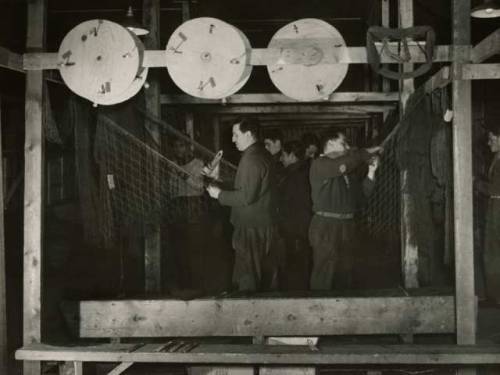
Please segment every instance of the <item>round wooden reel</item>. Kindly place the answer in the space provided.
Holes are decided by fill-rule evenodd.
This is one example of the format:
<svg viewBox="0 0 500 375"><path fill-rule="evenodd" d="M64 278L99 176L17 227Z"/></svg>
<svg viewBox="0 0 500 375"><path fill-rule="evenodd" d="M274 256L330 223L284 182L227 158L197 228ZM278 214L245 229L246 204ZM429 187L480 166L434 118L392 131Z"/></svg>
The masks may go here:
<svg viewBox="0 0 500 375"><path fill-rule="evenodd" d="M179 88L188 94L196 97L210 99L219 99L224 98L235 93L246 83L250 76L252 67L249 63L251 47L247 38L236 28L218 19L205 17L190 20L184 23L176 29L168 41L166 49L166 63L168 71L172 79Z"/></svg>
<svg viewBox="0 0 500 375"><path fill-rule="evenodd" d="M120 25L106 20L90 20L79 24L66 35L60 46L58 54L58 63L61 76L68 87L75 93L97 104L109 105L118 103L128 99L138 91L142 85L136 90L138 74L142 71L144 48L139 39L128 30Z"/></svg>
<svg viewBox="0 0 500 375"><path fill-rule="evenodd" d="M269 44L268 48L280 50L280 57L277 63L267 67L271 79L274 84L282 93L291 98L301 101L311 101L325 99L338 87L347 74L348 64L337 64L336 62L344 60L348 53L345 41L339 32L331 25L321 20L315 19L301 19L286 25L276 32Z"/></svg>

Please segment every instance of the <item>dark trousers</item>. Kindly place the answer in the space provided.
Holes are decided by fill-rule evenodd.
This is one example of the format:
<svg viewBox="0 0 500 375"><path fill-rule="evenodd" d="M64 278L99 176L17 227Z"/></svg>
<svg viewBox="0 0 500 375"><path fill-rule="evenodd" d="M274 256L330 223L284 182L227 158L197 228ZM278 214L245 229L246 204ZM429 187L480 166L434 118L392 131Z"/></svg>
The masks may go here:
<svg viewBox="0 0 500 375"><path fill-rule="evenodd" d="M283 235L285 247L285 262L284 269L282 273L282 289L289 291L301 291L308 290L309 286L311 271L311 248L307 238L290 235Z"/></svg>
<svg viewBox="0 0 500 375"><path fill-rule="evenodd" d="M311 245L313 249L313 264L310 285L311 290L351 289L352 288L353 270L353 254L355 247L355 223L353 219L341 219L329 218L316 215L312 219L309 231L309 237Z"/></svg>
<svg viewBox="0 0 500 375"><path fill-rule="evenodd" d="M235 254L235 260L233 272L233 284L241 291L259 291L277 289L278 283L279 271L283 264L283 247L279 238L277 229L273 226L266 226L253 228L241 227L235 227L233 234L232 243Z"/></svg>

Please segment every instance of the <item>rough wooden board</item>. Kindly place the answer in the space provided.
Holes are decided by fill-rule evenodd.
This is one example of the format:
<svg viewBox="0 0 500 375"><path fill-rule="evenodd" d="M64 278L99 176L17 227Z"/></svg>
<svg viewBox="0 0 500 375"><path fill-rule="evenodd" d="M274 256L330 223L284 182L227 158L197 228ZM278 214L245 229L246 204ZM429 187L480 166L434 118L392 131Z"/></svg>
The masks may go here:
<svg viewBox="0 0 500 375"><path fill-rule="evenodd" d="M145 236L144 253L145 291L148 293L157 293L161 291L162 268L161 251L161 232L159 226L152 226L147 228ZM160 0L143 0L143 23L150 33L144 37L144 43L147 48L158 48L160 43L159 39L160 21ZM159 118L161 114L160 95L160 83L158 79L158 75L153 75L149 81L149 87L145 92L145 102L146 110ZM147 121L146 125L158 146L162 143L158 124ZM152 167L157 175L159 175L159 166L156 162ZM155 178L155 184L160 182Z"/></svg>
<svg viewBox="0 0 500 375"><path fill-rule="evenodd" d="M96 350L97 347L85 347L81 346L69 347L55 346L40 344L32 344L16 351L16 359L31 361L48 361L123 362L150 362L198 364L210 363L225 364L276 364L299 365L354 364L429 364L433 365L444 364L500 364L500 347L496 345L466 345L462 346L452 345L344 345L322 346L316 351L312 351L309 347L299 346L233 345L201 345L188 353L138 352L127 353L122 351L104 350Z"/></svg>
<svg viewBox="0 0 500 375"><path fill-rule="evenodd" d="M482 62L495 55L500 53L500 29L497 29L496 31L489 35L485 38L479 43L473 47L471 54L471 59L473 63L478 63Z"/></svg>
<svg viewBox="0 0 500 375"><path fill-rule="evenodd" d="M23 263L24 270L23 281L23 345L42 341L42 318L43 314L42 293L42 245L43 203L44 191L43 187L44 175L44 147L43 124L43 72L29 72L26 76L25 109L25 156L24 213L24 236ZM27 5L27 51L39 51L44 48L46 31L46 18L47 0L32 0ZM23 364L23 375L39 375L41 371L41 364L37 362Z"/></svg>
<svg viewBox="0 0 500 375"><path fill-rule="evenodd" d="M453 121L453 166L455 257L455 280L457 335L457 344L474 344L476 335L476 302L474 288L473 202L472 145L471 81L454 80L452 90L454 116ZM471 4L470 0L454 0L452 13L453 25L452 37L454 45L470 45L470 12ZM468 62L470 58L470 49L465 49L456 54L456 61L452 66L452 76L457 77L460 73L461 67L460 62Z"/></svg>
<svg viewBox="0 0 500 375"><path fill-rule="evenodd" d="M399 94L396 92L388 92L384 93L378 92L335 92L330 95L327 100L323 100L316 103L335 103L354 102L358 103L363 102L389 102L393 103L399 101ZM224 104L267 104L290 103L300 103L295 100L289 98L282 94L236 94L226 98ZM186 104L221 104L222 100L211 100L198 98L185 95L175 95L163 94L161 97L161 104L173 105Z"/></svg>
<svg viewBox="0 0 500 375"><path fill-rule="evenodd" d="M383 113L394 108L396 105L388 104L342 104L334 105L312 104L300 104L262 105L229 105L207 106L203 105L193 106L189 109L194 112L201 112L225 114L278 114L287 113L291 114L316 113L320 114L331 113L359 115L363 115L371 113Z"/></svg>
<svg viewBox="0 0 500 375"><path fill-rule="evenodd" d="M167 337L230 336L280 336L368 334L433 333L453 333L455 328L454 317L454 302L451 296L425 296L421 297L371 297L305 298L201 299L188 301L176 300L139 300L81 301L75 319L79 326L79 337Z"/></svg>
<svg viewBox="0 0 500 375"><path fill-rule="evenodd" d="M24 72L23 69L23 59L22 55L17 54L5 48L0 46L0 67L6 68L20 72Z"/></svg>
<svg viewBox="0 0 500 375"><path fill-rule="evenodd" d="M497 64L464 64L460 67L462 68L461 74L461 78L465 80L488 79L500 79L500 64L496 63Z"/></svg>
<svg viewBox="0 0 500 375"><path fill-rule="evenodd" d="M57 53L27 53L23 55L23 66L25 70L34 70L57 69ZM250 61L251 65L266 65L275 62L279 57L279 50L275 49L252 49L252 53ZM144 57L144 67L166 67L165 50L146 50ZM356 63L360 64L368 62L367 55L365 47L348 47L348 52L349 58L344 61L339 61L339 63ZM452 61L452 47L445 45L440 46L436 46L433 61L437 62ZM410 46L410 51L415 58L414 62L425 62L425 57L421 50L417 45ZM393 63L395 61L383 55L381 63Z"/></svg>

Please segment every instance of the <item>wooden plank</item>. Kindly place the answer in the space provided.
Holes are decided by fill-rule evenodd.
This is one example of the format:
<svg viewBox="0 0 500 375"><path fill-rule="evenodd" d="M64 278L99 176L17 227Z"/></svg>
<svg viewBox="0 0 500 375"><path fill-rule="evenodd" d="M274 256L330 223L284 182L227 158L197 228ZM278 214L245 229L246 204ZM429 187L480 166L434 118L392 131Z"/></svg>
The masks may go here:
<svg viewBox="0 0 500 375"><path fill-rule="evenodd" d="M314 351L308 346L282 345L228 345L202 344L187 353L175 352L133 352L106 350L99 350L98 346L86 347L81 346L71 347L54 346L43 344L35 344L16 350L16 359L23 360L106 362L143 362L197 364L274 364L293 365L378 364L439 365L480 364L500 364L500 347L496 345L356 345L321 345Z"/></svg>
<svg viewBox="0 0 500 375"><path fill-rule="evenodd" d="M5 234L4 211L4 170L2 142L2 102L0 99L0 373L4 374L8 374L8 363L7 320L7 310L6 287L6 265L5 261L6 257L5 250Z"/></svg>
<svg viewBox="0 0 500 375"><path fill-rule="evenodd" d="M419 286L418 277L418 255L419 251L417 243L414 238L415 227L412 223L410 215L412 208L416 203L413 196L410 193L410 187L408 183L409 176L407 170L400 171L401 195L401 249L402 269L403 283L405 288L416 288ZM398 0L398 24L400 28L405 28L412 27L414 23L413 0ZM400 102L400 117L403 116L406 110L406 104L410 96L414 91L414 79L399 80ZM401 66L404 72L413 70L413 64L406 63Z"/></svg>
<svg viewBox="0 0 500 375"><path fill-rule="evenodd" d="M473 63L480 63L486 60L491 57L500 53L500 29L497 29L496 31L489 35L485 38L479 43L473 47L471 54L471 59Z"/></svg>
<svg viewBox="0 0 500 375"><path fill-rule="evenodd" d="M162 270L161 249L161 232L158 224L147 228L145 236L144 253L145 289L147 293L157 293L161 291ZM160 0L143 0L143 23L150 33L144 39L145 46L148 48L158 48L160 43L159 31L160 29ZM161 117L160 92L160 83L156 74L148 79L149 87L145 92L145 110L157 117ZM147 121L146 125L155 142L157 147L161 146L160 132L158 124ZM157 176L159 176L159 165L152 166ZM159 188L159 179L154 181L158 184L157 188Z"/></svg>
<svg viewBox="0 0 500 375"><path fill-rule="evenodd" d="M6 68L12 70L20 72L24 72L23 67L23 59L22 55L13 52L5 48L0 46L0 67Z"/></svg>
<svg viewBox="0 0 500 375"><path fill-rule="evenodd" d="M397 102L399 99L399 94L396 92L334 92L329 96L327 100L320 101L315 103L334 103L357 102ZM225 98L225 104L267 104L290 103L303 103L290 98L282 94L236 94ZM215 100L198 98L186 95L163 94L160 100L162 105L199 104L222 104L221 100Z"/></svg>
<svg viewBox="0 0 500 375"><path fill-rule="evenodd" d="M24 54L23 55L23 69L28 71L35 70L35 71L39 70L43 70L58 69L57 53L39 52L29 52Z"/></svg>
<svg viewBox="0 0 500 375"><path fill-rule="evenodd" d="M135 363L133 362L122 362L106 375L117 375L121 374L129 368Z"/></svg>
<svg viewBox="0 0 500 375"><path fill-rule="evenodd" d="M488 79L500 79L500 63L492 64L464 64L460 67L462 68L461 73L461 79L467 80Z"/></svg>
<svg viewBox="0 0 500 375"><path fill-rule="evenodd" d="M223 114L279 114L287 113L291 114L295 113L302 114L306 113L311 114L337 113L346 115L350 114L355 115L364 115L372 113L382 113L387 110L393 109L395 105L386 104L374 105L376 104L342 105L328 105L299 103L295 105L284 104L280 105L217 105L207 106L203 105L195 106L191 106L190 110L194 112L203 112Z"/></svg>
<svg viewBox="0 0 500 375"><path fill-rule="evenodd" d="M43 226L44 164L43 103L44 99L43 86L43 71L33 71L26 74L25 110L25 169L24 202L24 236L23 267L24 271L23 290L23 345L40 342L42 338L42 323L43 315L42 292L42 253L43 241L42 230ZM43 50L45 43L47 0L32 0L27 5L27 51L38 51ZM41 373L41 364L37 362L23 363L23 375L37 375Z"/></svg>
<svg viewBox="0 0 500 375"><path fill-rule="evenodd" d="M226 299L222 300L202 299L188 301L176 300L135 300L81 301L75 319L79 324L79 337L172 337L205 336L297 336L355 334L443 333L454 333L454 302L452 296L420 296L410 297L391 297L283 298Z"/></svg>
<svg viewBox="0 0 500 375"><path fill-rule="evenodd" d="M381 7L381 25L384 27L390 27L390 1L388 0L382 0ZM390 90L390 80L384 77L381 77L382 81L382 91L385 92L389 92Z"/></svg>
<svg viewBox="0 0 500 375"><path fill-rule="evenodd" d="M25 53L23 56L23 68L26 70L37 70L58 69L57 53ZM280 49L265 49L252 49L252 53L250 61L250 65L262 65L275 64L280 57ZM166 67L166 56L164 50L146 50L144 56L144 66L153 68L156 67ZM367 56L366 47L348 47L348 52L347 57L336 62L339 63L362 64L368 63ZM444 62L452 60L452 49L448 45L435 46L434 62ZM425 55L417 45L409 45L410 51L415 63L420 63L425 62ZM394 63L396 62L385 55L381 57L381 63ZM397 44L392 43L391 48L397 49Z"/></svg>
<svg viewBox="0 0 500 375"><path fill-rule="evenodd" d="M453 169L454 201L455 269L457 344L475 344L476 330L476 302L474 290L473 241L473 194L472 183L473 179L472 168L472 138L471 89L471 81L454 80L452 91L454 116L453 121ZM470 0L453 0L452 16L453 20L453 44L458 45L470 45ZM457 52L452 68L453 77L459 75L461 68L460 63L470 61L470 49Z"/></svg>

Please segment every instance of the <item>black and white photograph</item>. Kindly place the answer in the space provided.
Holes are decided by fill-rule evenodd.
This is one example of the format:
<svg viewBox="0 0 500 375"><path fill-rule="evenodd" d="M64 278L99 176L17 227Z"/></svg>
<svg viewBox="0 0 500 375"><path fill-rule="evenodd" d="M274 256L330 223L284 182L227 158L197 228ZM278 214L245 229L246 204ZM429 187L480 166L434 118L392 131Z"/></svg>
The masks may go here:
<svg viewBox="0 0 500 375"><path fill-rule="evenodd" d="M0 335L0 375L500 375L500 0L0 0Z"/></svg>

